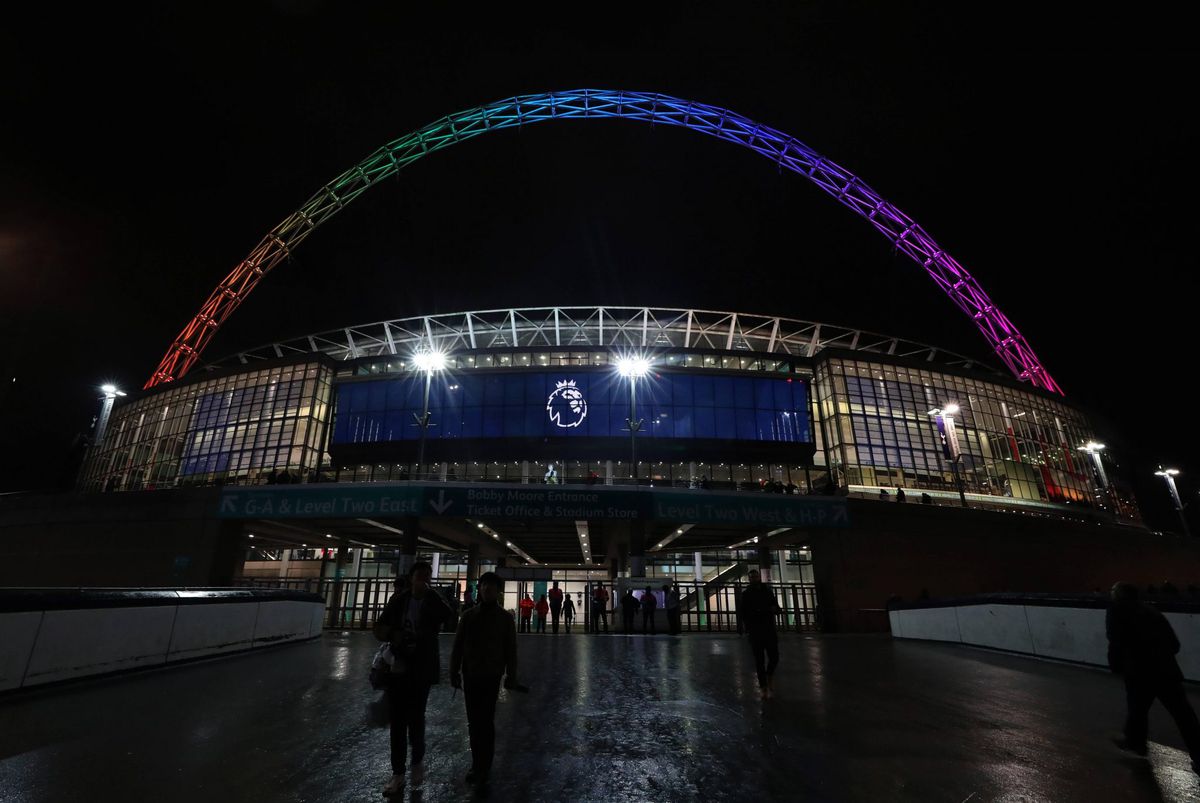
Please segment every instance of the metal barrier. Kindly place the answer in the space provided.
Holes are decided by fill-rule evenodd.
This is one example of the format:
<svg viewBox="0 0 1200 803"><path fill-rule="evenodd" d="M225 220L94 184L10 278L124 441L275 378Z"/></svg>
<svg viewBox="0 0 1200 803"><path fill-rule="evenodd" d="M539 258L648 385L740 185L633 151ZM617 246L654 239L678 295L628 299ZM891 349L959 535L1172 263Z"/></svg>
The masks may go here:
<svg viewBox="0 0 1200 803"><path fill-rule="evenodd" d="M326 629L370 629L394 592L394 577L292 578L244 578L237 584L255 588L281 588L316 593L326 601ZM738 632L737 600L748 586L744 583L727 583L714 588L712 582L682 582L678 583L681 600L692 600L681 607L681 628L688 632ZM770 583L781 609L775 621L779 631L814 632L820 628L815 585L803 583ZM585 594L584 610L577 612L577 623L586 631L591 620L590 588ZM442 595L457 613L458 607L450 587L433 584L431 588ZM617 629L611 599L608 604L609 629ZM656 587L666 580L655 578L651 581Z"/></svg>
<svg viewBox="0 0 1200 803"><path fill-rule="evenodd" d="M686 631L717 632L736 632L738 628L737 613L737 601L748 586L744 583L730 583L713 588L711 583L690 583L680 582L679 586L682 599L695 594L695 604L683 607L681 617L682 628ZM815 585L802 583L769 583L782 610L776 617L776 628L781 631L813 632L819 630L819 621Z"/></svg>

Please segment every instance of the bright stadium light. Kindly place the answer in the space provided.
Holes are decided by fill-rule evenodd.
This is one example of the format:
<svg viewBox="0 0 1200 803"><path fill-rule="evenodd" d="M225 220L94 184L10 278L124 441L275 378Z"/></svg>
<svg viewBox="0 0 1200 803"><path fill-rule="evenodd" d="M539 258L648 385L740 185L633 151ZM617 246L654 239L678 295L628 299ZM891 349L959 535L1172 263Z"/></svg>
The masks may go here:
<svg viewBox="0 0 1200 803"><path fill-rule="evenodd" d="M427 432L430 425L429 401L432 376L434 372L444 370L447 364L447 357L445 353L431 347L413 354L413 361L417 368L424 373L425 377L422 414L413 413L413 417L420 430L417 467L417 478L420 479L424 471L424 461Z"/></svg>
<svg viewBox="0 0 1200 803"><path fill-rule="evenodd" d="M953 416L959 412L960 408L956 403L949 403L940 408L930 409L927 414L935 419L937 427L942 444L944 456L950 463L960 498L960 503L965 509L968 505L965 495L965 490L959 467L961 459L961 453Z"/></svg>
<svg viewBox="0 0 1200 803"><path fill-rule="evenodd" d="M102 442L114 404L116 397L126 397L126 393L118 389L116 385L111 383L105 383L99 388L103 394L101 401L101 410L95 421L94 436L92 440L92 445L97 446Z"/></svg>
<svg viewBox="0 0 1200 803"><path fill-rule="evenodd" d="M620 356L616 363L619 375L627 377L638 378L645 376L650 370L651 366L651 362L648 358L638 355Z"/></svg>
<svg viewBox="0 0 1200 803"><path fill-rule="evenodd" d="M1120 512L1119 498L1111 489L1103 464L1101 452L1106 448L1104 444L1089 440L1085 445L1076 448L1077 450L1086 453L1091 461L1095 479L1099 485L1097 496L1102 498L1107 495L1111 496L1110 500L1116 510Z"/></svg>
<svg viewBox="0 0 1200 803"><path fill-rule="evenodd" d="M413 360L418 369L428 374L433 372L442 370L446 367L447 359L445 353L432 349L415 353Z"/></svg>
<svg viewBox="0 0 1200 803"><path fill-rule="evenodd" d="M1190 536L1190 531L1184 514L1183 507L1175 482L1174 477L1180 474L1179 470L1172 468L1165 468L1160 465L1154 475L1163 477L1167 484L1185 536Z"/></svg>
<svg viewBox="0 0 1200 803"><path fill-rule="evenodd" d="M646 376L651 371L652 361L644 355L636 354L628 354L618 356L616 363L617 372L629 381L629 393L630 405L627 425L630 433L631 467L633 480L637 485L638 475L638 464L636 454L636 434L641 428L643 422L637 418L636 407L636 387L638 379Z"/></svg>

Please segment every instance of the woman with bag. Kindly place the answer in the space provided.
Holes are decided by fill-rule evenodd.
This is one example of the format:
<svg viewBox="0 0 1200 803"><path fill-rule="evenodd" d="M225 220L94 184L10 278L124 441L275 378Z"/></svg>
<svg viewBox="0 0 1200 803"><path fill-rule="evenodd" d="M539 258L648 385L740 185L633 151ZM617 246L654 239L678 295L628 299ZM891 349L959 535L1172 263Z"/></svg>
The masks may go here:
<svg viewBox="0 0 1200 803"><path fill-rule="evenodd" d="M393 595L375 623L374 630L377 639L388 643L392 656L391 670L387 677L387 694L391 723L390 731L392 775L382 792L386 797L400 793L405 782L406 754L411 743L413 769L422 764L425 751L425 713L430 687L439 682L440 668L438 634L452 613L439 594L429 588L433 568L427 562L415 562L410 570L408 588Z"/></svg>

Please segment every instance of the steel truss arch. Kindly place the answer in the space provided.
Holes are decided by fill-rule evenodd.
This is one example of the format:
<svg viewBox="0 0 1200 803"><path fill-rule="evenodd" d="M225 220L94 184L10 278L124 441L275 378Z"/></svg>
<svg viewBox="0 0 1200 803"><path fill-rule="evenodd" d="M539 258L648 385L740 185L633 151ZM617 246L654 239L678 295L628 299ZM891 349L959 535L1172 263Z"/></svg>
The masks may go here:
<svg viewBox="0 0 1200 803"><path fill-rule="evenodd" d="M1005 366L1019 379L1051 392L1062 392L1020 332L996 306L972 276L928 235L918 224L851 173L790 136L725 109L660 94L618 90L583 89L517 96L446 116L380 148L321 189L298 210L271 230L239 264L225 277L175 339L144 387L148 388L184 377L217 331L267 273L283 260L315 229L372 186L428 154L494 130L558 119L620 118L686 128L746 147L805 177L837 201L865 219L912 260L923 267L940 289L972 320Z"/></svg>
<svg viewBox="0 0 1200 803"><path fill-rule="evenodd" d="M616 306L574 306L562 307L506 308L419 316L365 323L294 337L237 352L213 362L213 367L235 366L300 354L323 354L336 361L396 357L406 359L422 348L458 353L517 348L576 349L632 349L652 351L674 349L777 355L810 358L825 349L840 349L919 360L941 366L993 370L970 357L927 344L863 330L783 317L715 310Z"/></svg>

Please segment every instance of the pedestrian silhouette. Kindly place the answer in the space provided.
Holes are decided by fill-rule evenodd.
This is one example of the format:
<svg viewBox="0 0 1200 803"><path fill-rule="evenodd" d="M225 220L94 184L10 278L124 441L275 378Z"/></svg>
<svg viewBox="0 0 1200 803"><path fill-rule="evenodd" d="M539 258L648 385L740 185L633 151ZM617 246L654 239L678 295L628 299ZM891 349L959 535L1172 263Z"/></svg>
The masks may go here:
<svg viewBox="0 0 1200 803"><path fill-rule="evenodd" d="M1138 599L1138 589L1131 584L1118 582L1112 588L1112 602L1106 614L1106 632L1109 644L1108 661L1110 668L1124 678L1127 703L1127 716L1122 739L1117 740L1118 746L1142 756L1147 754L1148 712L1155 699L1159 699L1177 724L1191 757L1193 771L1200 771L1200 722L1186 696L1182 685L1183 677L1175 657L1181 644L1163 613Z"/></svg>
<svg viewBox="0 0 1200 803"><path fill-rule="evenodd" d="M639 603L631 588L628 587L620 599L620 607L622 612L623 624L623 629L626 634L634 633L635 615L639 607Z"/></svg>

